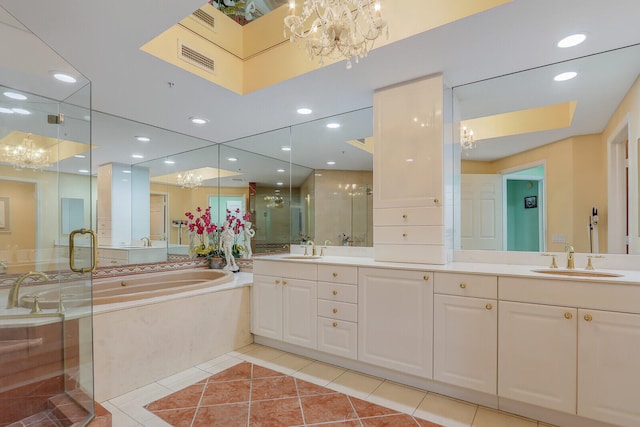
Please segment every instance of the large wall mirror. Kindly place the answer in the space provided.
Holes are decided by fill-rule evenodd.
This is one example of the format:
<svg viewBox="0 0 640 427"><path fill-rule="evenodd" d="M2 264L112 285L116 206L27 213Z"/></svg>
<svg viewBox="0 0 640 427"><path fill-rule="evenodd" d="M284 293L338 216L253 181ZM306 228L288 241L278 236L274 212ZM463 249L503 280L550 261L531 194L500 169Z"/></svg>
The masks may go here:
<svg viewBox="0 0 640 427"><path fill-rule="evenodd" d="M457 249L533 251L562 251L571 244L577 252L622 253L640 254L638 202L638 129L632 125L640 120L640 84L637 79L640 71L640 45L623 48L453 88L454 115L461 142L468 143L460 151L460 192L457 196L455 243ZM567 72L576 73L573 79L553 78Z"/></svg>

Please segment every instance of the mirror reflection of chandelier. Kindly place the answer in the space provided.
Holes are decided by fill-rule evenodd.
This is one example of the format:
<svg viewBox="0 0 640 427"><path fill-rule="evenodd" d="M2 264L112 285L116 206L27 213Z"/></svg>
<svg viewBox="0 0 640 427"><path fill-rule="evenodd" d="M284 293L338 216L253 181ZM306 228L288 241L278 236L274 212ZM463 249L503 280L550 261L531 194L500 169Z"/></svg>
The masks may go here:
<svg viewBox="0 0 640 427"><path fill-rule="evenodd" d="M467 150L475 148L474 134L473 130L468 128L464 125L461 130L461 138L460 143L463 150Z"/></svg>
<svg viewBox="0 0 640 427"><path fill-rule="evenodd" d="M290 33L290 41L294 42L298 39L306 40L306 46L307 52L312 59L317 56L323 65L323 57L334 58L347 58L347 70L352 66L351 59L355 58L356 64L360 58L364 58L373 47L374 42L386 28L388 37L387 23L382 19L379 0L304 0L302 6L300 15L296 15L296 5L294 0L290 0L290 14L284 20L286 38L288 29Z"/></svg>
<svg viewBox="0 0 640 427"><path fill-rule="evenodd" d="M47 149L41 148L36 145L31 137L31 132L25 136L21 144L15 145L5 145L4 148L0 154L2 161L12 164L15 168L25 168L38 169L50 166L49 153Z"/></svg>
<svg viewBox="0 0 640 427"><path fill-rule="evenodd" d="M284 207L284 198L277 194L275 195L264 195L263 200L267 202L266 207L267 208L280 208Z"/></svg>
<svg viewBox="0 0 640 427"><path fill-rule="evenodd" d="M177 175L177 184L184 188L193 188L198 187L202 185L202 175L199 174L192 171L186 171Z"/></svg>

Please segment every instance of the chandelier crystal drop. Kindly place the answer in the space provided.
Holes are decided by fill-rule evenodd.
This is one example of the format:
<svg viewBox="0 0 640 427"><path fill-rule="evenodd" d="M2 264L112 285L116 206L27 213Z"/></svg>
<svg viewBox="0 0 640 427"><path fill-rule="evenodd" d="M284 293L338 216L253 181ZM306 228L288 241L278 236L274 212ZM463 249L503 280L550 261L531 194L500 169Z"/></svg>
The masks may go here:
<svg viewBox="0 0 640 427"><path fill-rule="evenodd" d="M306 40L306 50L311 58L319 57L319 63L323 65L325 57L336 59L347 58L346 68L350 69L352 65L352 58L357 63L360 58L364 58L373 47L374 41L385 31L388 39L388 30L386 22L382 18L379 0L304 0L301 9L301 13L297 16L295 1L291 0L289 4L291 13L284 19L284 38L289 30L289 38L292 43L298 40Z"/></svg>
<svg viewBox="0 0 640 427"><path fill-rule="evenodd" d="M5 145L0 155L0 159L5 162L12 164L15 168L24 169L22 168L39 169L50 166L49 150L38 147L31 138L32 134L30 133L26 135L21 144L17 145Z"/></svg>
<svg viewBox="0 0 640 427"><path fill-rule="evenodd" d="M185 171L187 172L177 174L177 184L184 188L193 188L198 187L202 185L202 180L203 180L201 175L192 171Z"/></svg>

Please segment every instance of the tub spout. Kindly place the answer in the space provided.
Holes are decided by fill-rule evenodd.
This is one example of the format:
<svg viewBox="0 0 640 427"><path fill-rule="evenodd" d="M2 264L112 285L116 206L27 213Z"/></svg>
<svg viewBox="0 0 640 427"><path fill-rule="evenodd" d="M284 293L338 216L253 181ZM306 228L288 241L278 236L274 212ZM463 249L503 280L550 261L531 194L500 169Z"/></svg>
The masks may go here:
<svg viewBox="0 0 640 427"><path fill-rule="evenodd" d="M149 237L142 237L140 240L143 242L145 247L150 247L152 246L151 241Z"/></svg>
<svg viewBox="0 0 640 427"><path fill-rule="evenodd" d="M22 275L15 281L10 290L7 303L7 307L8 309L17 307L18 303L19 295L19 291L22 284L25 279L29 277L40 277L46 280L50 280L49 276L42 272L29 272Z"/></svg>

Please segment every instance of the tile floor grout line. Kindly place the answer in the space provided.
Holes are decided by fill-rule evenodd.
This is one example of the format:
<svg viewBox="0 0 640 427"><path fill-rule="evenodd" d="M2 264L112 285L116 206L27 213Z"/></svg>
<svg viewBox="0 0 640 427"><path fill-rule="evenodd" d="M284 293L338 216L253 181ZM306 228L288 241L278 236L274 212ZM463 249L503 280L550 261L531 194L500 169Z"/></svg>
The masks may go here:
<svg viewBox="0 0 640 427"><path fill-rule="evenodd" d="M299 403L302 418L303 426L307 427L306 418L304 414L304 411L300 394L298 386L298 379L292 376L296 389L296 393L298 400L298 405Z"/></svg>
<svg viewBox="0 0 640 427"><path fill-rule="evenodd" d="M352 408L352 409L356 415L358 421L361 427L363 426L363 423L361 419L360 415L357 411L351 399L352 396L348 395L345 392L345 395L347 398Z"/></svg>
<svg viewBox="0 0 640 427"><path fill-rule="evenodd" d="M201 403L207 387L209 380L210 377L207 377L204 385L199 399L194 412L190 425L190 427L193 427L194 424L200 408Z"/></svg>
<svg viewBox="0 0 640 427"><path fill-rule="evenodd" d="M255 366L252 362L251 367L251 376L249 386L249 399L248 403L247 422L247 427L250 427L251 411L252 402L253 398L252 394L253 392L253 376L254 366Z"/></svg>

